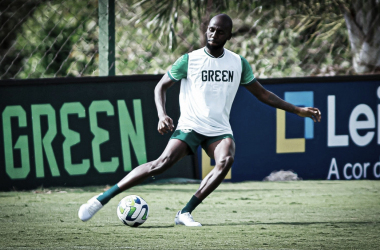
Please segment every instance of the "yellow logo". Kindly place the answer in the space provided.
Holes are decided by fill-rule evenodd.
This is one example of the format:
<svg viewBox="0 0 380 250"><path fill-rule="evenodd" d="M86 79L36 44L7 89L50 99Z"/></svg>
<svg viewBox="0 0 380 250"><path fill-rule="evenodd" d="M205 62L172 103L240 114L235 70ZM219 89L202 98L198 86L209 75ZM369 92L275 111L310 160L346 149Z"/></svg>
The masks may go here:
<svg viewBox="0 0 380 250"><path fill-rule="evenodd" d="M305 152L305 139L312 139L314 136L314 126L313 121L309 118L305 118L305 127L304 138L286 138L286 115L285 111L277 109L276 114L276 153L298 153ZM313 91L300 91L298 92L285 92L284 100L298 106L308 106L313 107L313 98L314 94Z"/></svg>

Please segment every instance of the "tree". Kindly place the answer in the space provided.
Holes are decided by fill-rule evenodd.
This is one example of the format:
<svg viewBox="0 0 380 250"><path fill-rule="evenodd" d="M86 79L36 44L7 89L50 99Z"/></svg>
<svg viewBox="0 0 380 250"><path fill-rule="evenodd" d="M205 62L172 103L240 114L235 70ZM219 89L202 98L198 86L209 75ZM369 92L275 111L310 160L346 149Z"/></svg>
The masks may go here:
<svg viewBox="0 0 380 250"><path fill-rule="evenodd" d="M95 57L98 53L97 42L97 0L80 1L70 0L66 1L50 0L52 1L40 0L36 0L24 1L16 0L15 3L4 4L4 10L0 16L3 23L0 33L4 35L1 41L2 49L0 52L0 79L13 78L22 78L59 77L87 75L97 69L97 65L94 65Z"/></svg>
<svg viewBox="0 0 380 250"><path fill-rule="evenodd" d="M0 62L0 79L5 76L5 78L11 77L16 74L18 70L22 65L22 58L16 53L14 53L13 48L15 46L15 42L18 33L22 27L23 23L27 21L29 16L32 16L35 11L40 4L47 0L32 0L28 1L18 0L4 0L0 2ZM8 54L12 54L12 56L7 56Z"/></svg>
<svg viewBox="0 0 380 250"><path fill-rule="evenodd" d="M340 1L339 6L345 18L353 54L353 62L356 73L364 73L380 71L380 1L376 0L369 0L365 1L361 0L353 0L349 6Z"/></svg>
<svg viewBox="0 0 380 250"><path fill-rule="evenodd" d="M175 48L176 44L175 35L179 9L184 9L190 19L199 25L199 32L202 38L202 43L205 43L204 35L207 23L211 14L221 13L232 8L237 8L243 12L248 13L253 11L258 8L269 9L274 7L280 9L283 5L286 9L294 11L294 18L298 18L304 16L316 14L320 16L312 22L306 18L303 23L303 29L316 29L314 28L326 29L326 26L320 24L327 18L340 12L343 14L348 31L353 57L353 62L354 68L357 73L370 73L380 70L380 1L376 0L308 0L304 1L290 0L277 0L273 1L257 0L234 1L222 0L206 0L208 1L197 0L184 2L183 0L169 0L165 1L151 0L144 0L138 3L145 7L142 17L143 20L149 19L157 24L154 33L165 33L172 39L168 39L170 47ZM323 33L322 35L330 34L339 23L333 22L326 25L332 29ZM236 32L240 34L245 32L243 30L253 31L242 27ZM314 30L314 35L321 35L318 30ZM308 6L313 6L313 10Z"/></svg>

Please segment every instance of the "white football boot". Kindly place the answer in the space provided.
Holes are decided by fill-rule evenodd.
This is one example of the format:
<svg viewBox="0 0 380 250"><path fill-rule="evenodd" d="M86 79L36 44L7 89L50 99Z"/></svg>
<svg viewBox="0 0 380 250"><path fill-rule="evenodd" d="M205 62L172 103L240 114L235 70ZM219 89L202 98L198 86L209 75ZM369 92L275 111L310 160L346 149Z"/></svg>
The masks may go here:
<svg viewBox="0 0 380 250"><path fill-rule="evenodd" d="M83 222L87 221L93 217L95 213L99 211L103 206L96 198L102 194L99 194L90 199L86 204L81 205L78 212L78 216Z"/></svg>
<svg viewBox="0 0 380 250"><path fill-rule="evenodd" d="M182 225L196 227L203 226L198 222L194 221L194 220L191 214L188 212L182 214L181 211L178 211L175 218L175 225Z"/></svg>

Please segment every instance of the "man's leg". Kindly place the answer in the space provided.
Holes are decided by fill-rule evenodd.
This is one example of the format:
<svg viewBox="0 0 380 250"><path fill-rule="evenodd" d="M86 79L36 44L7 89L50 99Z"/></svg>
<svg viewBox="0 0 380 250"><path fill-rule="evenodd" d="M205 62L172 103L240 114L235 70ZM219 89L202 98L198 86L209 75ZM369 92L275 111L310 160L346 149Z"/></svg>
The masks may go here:
<svg viewBox="0 0 380 250"><path fill-rule="evenodd" d="M132 187L140 183L150 176L154 176L163 173L181 159L186 156L190 153L190 149L186 143L180 140L176 139L171 139L168 144L164 151L158 159L154 161L141 165L137 167L126 176L119 182L117 184L119 188L123 191Z"/></svg>
<svg viewBox="0 0 380 250"><path fill-rule="evenodd" d="M190 150L187 144L181 140L175 139L171 139L168 144L161 156L157 160L146 163L135 168L119 182L108 190L102 194L89 200L88 203L82 205L79 210L78 214L79 218L83 221L87 221L98 211L111 199L118 194L142 182L148 178L148 177L160 174L171 167L177 162L185 156L189 154Z"/></svg>
<svg viewBox="0 0 380 250"><path fill-rule="evenodd" d="M207 196L217 188L224 179L233 164L235 152L235 144L232 138L226 138L225 139L215 142L210 145L208 149L208 154L210 157L215 159L216 164L214 168L204 179L201 183L199 188L187 204L181 211L177 213L175 220L176 224L187 224L185 223L180 223L181 219L181 213L192 219L184 218L184 220L189 221L189 225L195 226L200 223L196 222L192 223L193 220L190 214Z"/></svg>
<svg viewBox="0 0 380 250"><path fill-rule="evenodd" d="M213 143L209 146L208 150L208 154L211 158L215 159L216 164L212 171L207 175L201 183L199 188L195 194L198 199L203 200L212 192L217 188L224 179L231 167L234 161L235 151L235 144L233 139L229 138L224 139Z"/></svg>

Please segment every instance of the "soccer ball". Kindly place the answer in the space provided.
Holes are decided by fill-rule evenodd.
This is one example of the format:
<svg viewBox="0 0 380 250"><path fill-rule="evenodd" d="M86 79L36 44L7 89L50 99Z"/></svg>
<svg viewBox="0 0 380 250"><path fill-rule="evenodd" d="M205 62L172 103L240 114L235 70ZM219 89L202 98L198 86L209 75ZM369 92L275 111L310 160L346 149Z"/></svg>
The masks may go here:
<svg viewBox="0 0 380 250"><path fill-rule="evenodd" d="M119 203L117 209L117 213L118 217L125 225L133 227L137 227L144 223L147 220L149 211L148 205L145 200L140 197L136 195L131 195L124 197Z"/></svg>

